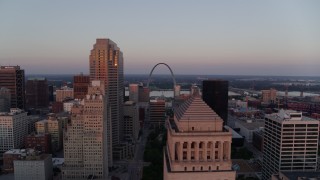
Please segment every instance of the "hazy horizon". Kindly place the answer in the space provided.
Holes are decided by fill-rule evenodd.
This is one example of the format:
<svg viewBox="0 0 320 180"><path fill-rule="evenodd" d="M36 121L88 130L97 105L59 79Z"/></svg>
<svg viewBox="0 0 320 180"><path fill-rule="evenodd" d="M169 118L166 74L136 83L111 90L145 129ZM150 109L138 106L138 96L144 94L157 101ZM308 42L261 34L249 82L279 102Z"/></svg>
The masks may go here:
<svg viewBox="0 0 320 180"><path fill-rule="evenodd" d="M205 75L209 74L226 75L281 76L320 76L320 1L314 0L306 1L290 0L278 1L256 1L252 0L242 1L166 1L152 2L148 1L130 2L106 1L98 0L94 2L82 1L47 1L37 0L23 1L12 0L8 1L0 1L0 24L0 65L19 65L29 74L77 74L81 72L88 74L89 70L89 55L96 38L109 38L116 42L124 54L124 74L148 74L154 65L160 62L164 62L170 65L175 74L192 74ZM158 67L153 73L170 74L166 67Z"/></svg>

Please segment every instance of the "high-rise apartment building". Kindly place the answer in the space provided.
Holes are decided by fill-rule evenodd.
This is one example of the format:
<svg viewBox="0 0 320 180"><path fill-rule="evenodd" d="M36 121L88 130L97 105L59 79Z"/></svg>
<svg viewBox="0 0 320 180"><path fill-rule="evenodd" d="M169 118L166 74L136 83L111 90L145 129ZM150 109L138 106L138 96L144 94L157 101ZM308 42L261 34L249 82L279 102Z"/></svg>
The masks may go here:
<svg viewBox="0 0 320 180"><path fill-rule="evenodd" d="M43 78L29 78L26 83L26 107L29 108L47 108L49 104L49 91L48 86L47 79Z"/></svg>
<svg viewBox="0 0 320 180"><path fill-rule="evenodd" d="M319 136L319 121L302 116L302 113L290 110L280 110L280 112L265 116L265 124L263 157L262 178L266 180L271 178L272 174L276 174L281 171L316 171L317 167L318 140Z"/></svg>
<svg viewBox="0 0 320 180"><path fill-rule="evenodd" d="M11 149L21 148L24 144L24 139L27 135L28 131L28 119L27 112L24 111L16 108L11 108L9 113L0 113L0 152L4 152Z"/></svg>
<svg viewBox="0 0 320 180"><path fill-rule="evenodd" d="M272 88L269 90L263 90L261 91L262 95L262 102L268 104L272 103L276 103L277 94L277 90L276 90Z"/></svg>
<svg viewBox="0 0 320 180"><path fill-rule="evenodd" d="M10 89L11 97L11 108L14 108L25 109L25 79L24 70L19 68L21 67L19 66L0 66L0 87L5 87L9 89Z"/></svg>
<svg viewBox="0 0 320 180"><path fill-rule="evenodd" d="M101 80L105 83L106 103L106 109L107 115L106 119L108 127L108 142L109 161L109 166L112 166L112 162L113 158L112 154L112 149L116 148L116 146L120 144L120 142L123 138L123 102L124 96L123 92L124 90L123 77L124 79L123 70L123 54L120 50L116 43L109 39L97 39L92 49L89 57L90 61L90 80Z"/></svg>
<svg viewBox="0 0 320 180"><path fill-rule="evenodd" d="M64 154L65 160L63 170L63 179L107 179L108 175L107 128L107 124L105 120L106 113L104 107L106 103L105 96L105 88L102 81L92 81L91 85L88 89L88 93L84 100L84 105L75 105L72 110L71 122L64 134Z"/></svg>
<svg viewBox="0 0 320 180"><path fill-rule="evenodd" d="M223 119L225 125L227 125L228 113L228 81L222 80L204 80L202 85L203 85L202 97L205 102Z"/></svg>
<svg viewBox="0 0 320 180"><path fill-rule="evenodd" d="M90 76L81 74L73 77L73 84L74 98L77 99L83 99L88 92L88 87L90 84Z"/></svg>
<svg viewBox="0 0 320 180"><path fill-rule="evenodd" d="M0 87L0 112L8 112L10 111L11 103L11 96L10 91L9 89L4 87Z"/></svg>
<svg viewBox="0 0 320 180"><path fill-rule="evenodd" d="M167 145L164 152L164 180L178 179L193 180L198 179L207 180L216 180L220 179L235 180L235 171L232 171L231 152L232 131L223 128L223 121L201 98L199 92L195 92L192 96L178 107L174 112L174 120L167 120Z"/></svg>

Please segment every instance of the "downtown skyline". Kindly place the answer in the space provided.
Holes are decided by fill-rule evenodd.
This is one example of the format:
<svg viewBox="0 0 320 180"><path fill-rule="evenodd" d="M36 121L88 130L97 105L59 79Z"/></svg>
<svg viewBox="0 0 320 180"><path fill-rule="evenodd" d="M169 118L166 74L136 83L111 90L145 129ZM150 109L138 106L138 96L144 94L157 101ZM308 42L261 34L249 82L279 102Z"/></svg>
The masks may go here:
<svg viewBox="0 0 320 180"><path fill-rule="evenodd" d="M0 65L19 65L26 70L26 74L77 74L81 72L88 74L88 61L90 45L94 43L94 38L107 38L114 39L121 47L125 58L124 70L125 74L147 74L158 61L168 63L172 68L175 74L192 74L207 75L211 74L224 75L257 75L320 76L320 52L320 24L318 20L320 16L318 9L320 2L316 1L272 1L264 2L246 1L242 2L206 1L202 3L189 1L167 2L152 2L142 1L134 3L108 2L99 1L92 3L82 1L54 2L30 1L26 2L10 1L0 1L0 17L6 17L0 19L1 26L0 33ZM154 73L169 74L166 68L158 68Z"/></svg>

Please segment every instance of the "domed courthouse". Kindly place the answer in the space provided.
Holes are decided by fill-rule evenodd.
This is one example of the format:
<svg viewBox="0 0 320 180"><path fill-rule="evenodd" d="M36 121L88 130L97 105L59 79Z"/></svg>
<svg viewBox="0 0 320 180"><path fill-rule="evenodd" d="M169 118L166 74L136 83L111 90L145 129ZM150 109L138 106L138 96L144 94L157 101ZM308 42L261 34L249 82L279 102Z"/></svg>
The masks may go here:
<svg viewBox="0 0 320 180"><path fill-rule="evenodd" d="M223 121L202 99L198 90L196 90L188 100L175 109L174 114L174 119L166 121L168 130L167 135L167 145L164 151L164 180L176 180L180 179L189 180L199 179L206 180L234 180L236 175L235 171L232 171L231 152L232 133L227 129L223 128Z"/></svg>

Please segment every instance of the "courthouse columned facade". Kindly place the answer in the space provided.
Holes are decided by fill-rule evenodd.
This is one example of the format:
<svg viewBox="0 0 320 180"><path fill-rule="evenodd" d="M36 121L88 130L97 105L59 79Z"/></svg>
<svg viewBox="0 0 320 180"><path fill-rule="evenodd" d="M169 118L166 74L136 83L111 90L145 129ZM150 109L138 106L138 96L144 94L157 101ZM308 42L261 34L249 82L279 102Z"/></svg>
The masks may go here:
<svg viewBox="0 0 320 180"><path fill-rule="evenodd" d="M164 180L179 179L193 179L227 180L235 179L235 171L232 171L231 152L231 148L232 136L231 131L223 128L223 121L202 99L198 90L193 95L175 110L174 119L167 121L168 130L167 135L168 138L164 153Z"/></svg>

